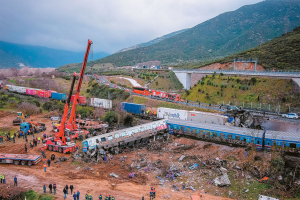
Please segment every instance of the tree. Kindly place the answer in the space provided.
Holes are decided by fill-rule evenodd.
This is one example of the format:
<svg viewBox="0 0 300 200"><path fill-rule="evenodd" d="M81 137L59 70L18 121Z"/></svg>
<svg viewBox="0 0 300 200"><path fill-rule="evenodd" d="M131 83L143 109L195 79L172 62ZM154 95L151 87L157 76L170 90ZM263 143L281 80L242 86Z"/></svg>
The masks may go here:
<svg viewBox="0 0 300 200"><path fill-rule="evenodd" d="M118 124L118 116L116 112L112 111L111 112L107 112L103 120L103 121L108 122L109 126L114 126L117 122Z"/></svg>
<svg viewBox="0 0 300 200"><path fill-rule="evenodd" d="M16 68L13 67L9 69L10 75L14 77L18 76L19 70Z"/></svg>

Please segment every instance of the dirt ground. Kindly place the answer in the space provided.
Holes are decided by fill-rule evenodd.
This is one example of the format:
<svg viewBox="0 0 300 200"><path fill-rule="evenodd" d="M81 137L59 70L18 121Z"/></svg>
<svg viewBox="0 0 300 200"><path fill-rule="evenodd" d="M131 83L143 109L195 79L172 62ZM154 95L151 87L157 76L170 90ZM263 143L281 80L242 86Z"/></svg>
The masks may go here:
<svg viewBox="0 0 300 200"><path fill-rule="evenodd" d="M108 162L103 162L99 163L93 162L87 163L80 161L72 162L72 158L65 162L51 163L51 167L47 167L47 172L44 171L42 162L30 167L10 164L0 164L0 172L6 175L7 185L13 186L13 177L18 176L18 187L25 189L32 189L38 192L42 193L43 184L49 185L51 183L57 183L57 195L54 196L58 199L63 199L63 186L73 184L76 191L79 190L81 194L81 199L87 193L91 193L95 200L101 192L104 195L113 194L115 198L125 200L140 199L143 193L148 200L151 185L156 188L156 199L170 199L174 200L189 199L191 195L200 193L203 197L202 200L224 200L228 198L218 196L225 196L225 189L219 188L204 181L197 181L202 187L201 191L184 190L176 191L172 189L172 185L176 185L180 186L180 182L185 182L189 177L179 177L179 181L173 182L166 181L164 185L159 185L159 179L156 178L157 175L155 170L147 172L129 167L133 163L139 158L145 158L149 161L154 162L159 159L165 163L176 161L181 155L181 153L174 153L172 149L177 149L182 145L191 145L194 147L184 151L184 155L197 155L201 157L209 155L213 157L225 158L229 155L236 155L236 157L243 156L243 150L220 145L209 145L209 148L203 149L206 142L192 140L183 138L178 138L160 153L153 151L148 151L144 149L137 151L115 155L113 159ZM16 143L6 142L0 145L0 153L24 153L25 140L22 138L17 138ZM54 133L51 128L51 123L49 118L44 118L45 115L32 116L29 120L46 123L47 130L44 132L48 135L53 135ZM15 115L10 115L5 117L0 118L0 127L10 125ZM32 149L28 148L28 154L41 155L40 149L43 144L40 144ZM57 157L61 157L64 155L54 152L46 151L47 160L53 153ZM134 178L129 178L129 172L136 172L139 176ZM190 170L189 174L190 178L194 176L195 171ZM109 175L112 172L120 176L116 178ZM125 163L120 162L121 156L125 157ZM37 133L34 137L41 137L43 133ZM67 199L72 199L70 192ZM70 153L64 156L70 158ZM111 185L116 184L115 189ZM31 140L32 136L27 138Z"/></svg>

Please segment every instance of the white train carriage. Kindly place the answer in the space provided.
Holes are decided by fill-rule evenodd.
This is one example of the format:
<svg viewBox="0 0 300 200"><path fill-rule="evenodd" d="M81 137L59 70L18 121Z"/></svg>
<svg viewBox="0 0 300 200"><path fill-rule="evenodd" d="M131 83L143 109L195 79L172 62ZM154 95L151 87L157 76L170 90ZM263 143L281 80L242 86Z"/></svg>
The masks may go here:
<svg viewBox="0 0 300 200"><path fill-rule="evenodd" d="M132 146L138 143L145 142L151 137L157 134L157 132L163 130L167 129L167 125L166 120L160 120L156 121L128 128L97 136L89 138L83 141L83 152L87 152L89 148L90 149L95 149L96 147L101 148L108 149L112 147L123 146Z"/></svg>

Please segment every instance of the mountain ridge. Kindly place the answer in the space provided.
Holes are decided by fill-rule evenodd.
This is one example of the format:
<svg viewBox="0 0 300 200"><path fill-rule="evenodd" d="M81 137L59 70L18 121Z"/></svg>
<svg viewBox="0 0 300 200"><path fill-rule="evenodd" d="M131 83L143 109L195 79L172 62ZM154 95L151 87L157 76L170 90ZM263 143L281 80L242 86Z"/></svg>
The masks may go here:
<svg viewBox="0 0 300 200"><path fill-rule="evenodd" d="M52 68L56 68L69 63L76 62L82 62L85 54L85 52L75 52L63 50L56 49L40 46L27 45L11 43L2 41L0 41L0 68L12 68L10 67L20 68L21 66L25 66L37 68L45 68L49 67ZM109 55L108 53L102 52L94 53L93 57L97 59Z"/></svg>
<svg viewBox="0 0 300 200"><path fill-rule="evenodd" d="M94 63L112 63L117 66L126 66L141 62L153 60L158 60L165 64L172 64L176 63L200 61L202 62L219 58L252 48L262 43L277 37L286 32L290 31L300 25L299 15L300 11L300 1L292 0L267 0L256 4L243 6L237 10L224 13L191 28L177 35L173 36L153 45L110 55L104 58L94 61Z"/></svg>
<svg viewBox="0 0 300 200"><path fill-rule="evenodd" d="M142 43L126 48L120 50L115 53L125 52L124 51L132 50L137 48L149 46L157 43L163 40L176 35L181 33L189 29L187 28L188 29L184 29L170 33L154 39L147 42Z"/></svg>

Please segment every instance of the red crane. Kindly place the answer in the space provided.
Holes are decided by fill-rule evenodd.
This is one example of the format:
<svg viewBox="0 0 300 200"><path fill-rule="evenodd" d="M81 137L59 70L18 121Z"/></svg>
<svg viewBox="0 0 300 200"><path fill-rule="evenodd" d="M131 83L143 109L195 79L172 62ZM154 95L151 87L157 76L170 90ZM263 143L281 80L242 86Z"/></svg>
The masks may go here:
<svg viewBox="0 0 300 200"><path fill-rule="evenodd" d="M73 143L67 144L66 138L65 135L65 125L66 125L69 108L72 94L77 74L75 73L72 81L69 95L66 104L65 103L64 113L62 117L61 124L59 130L55 135L55 138L47 138L45 141L44 147L41 149L47 149L53 151L57 151L61 153L73 152L76 151L76 147L77 145ZM78 85L73 103L70 119L71 125L76 128L77 128L75 122L75 112L77 101L79 94L85 70L89 52L92 42L91 40L88 40L88 43L85 55L84 60L79 77ZM73 124L74 121L74 126Z"/></svg>
<svg viewBox="0 0 300 200"><path fill-rule="evenodd" d="M76 104L77 106L79 96L82 83L85 70L89 53L92 42L91 40L88 40L88 42L85 55L82 66L80 74L74 99L70 116L69 121L67 125L67 127L71 130L76 130L77 128L75 121L76 117L75 110L76 112Z"/></svg>

